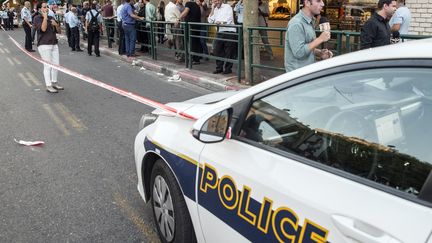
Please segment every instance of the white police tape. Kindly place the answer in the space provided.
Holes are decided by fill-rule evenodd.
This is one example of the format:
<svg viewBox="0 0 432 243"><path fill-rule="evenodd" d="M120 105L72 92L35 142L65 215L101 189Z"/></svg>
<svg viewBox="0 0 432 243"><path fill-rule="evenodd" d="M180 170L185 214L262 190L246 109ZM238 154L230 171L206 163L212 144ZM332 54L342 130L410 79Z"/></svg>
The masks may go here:
<svg viewBox="0 0 432 243"><path fill-rule="evenodd" d="M181 117L193 120L196 120L196 118L186 113L177 110L173 108L163 104L156 101L151 100L135 94L131 92L126 91L105 83L71 70L62 66L54 64L36 57L31 54L20 45L15 39L8 35L11 41L22 51L30 57L35 60L43 64L48 65L53 68L64 73L82 80L105 89L126 97L156 109L160 109L177 115ZM2 25L1 28L5 31Z"/></svg>

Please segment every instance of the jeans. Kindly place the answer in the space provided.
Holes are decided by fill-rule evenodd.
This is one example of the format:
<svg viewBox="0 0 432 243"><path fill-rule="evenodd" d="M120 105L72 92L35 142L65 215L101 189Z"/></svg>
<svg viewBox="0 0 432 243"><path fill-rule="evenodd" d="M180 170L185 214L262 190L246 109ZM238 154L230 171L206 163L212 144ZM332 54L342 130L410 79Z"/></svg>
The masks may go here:
<svg viewBox="0 0 432 243"><path fill-rule="evenodd" d="M38 50L42 59L43 60L49 62L53 64L59 65L59 52L58 45L40 45L39 47L38 45ZM44 64L44 72L43 70L46 87L47 86L51 86L52 84L57 82L57 76L58 72L57 69L53 68L50 66L46 64Z"/></svg>
<svg viewBox="0 0 432 243"><path fill-rule="evenodd" d="M126 54L129 56L134 54L135 52L136 33L135 25L129 25L123 24L123 28L125 37L125 44Z"/></svg>

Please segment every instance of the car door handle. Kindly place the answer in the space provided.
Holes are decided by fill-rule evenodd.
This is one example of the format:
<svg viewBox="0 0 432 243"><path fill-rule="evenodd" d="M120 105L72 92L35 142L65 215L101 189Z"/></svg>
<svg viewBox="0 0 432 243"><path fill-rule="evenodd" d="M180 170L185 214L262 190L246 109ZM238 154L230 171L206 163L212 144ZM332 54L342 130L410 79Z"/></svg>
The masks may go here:
<svg viewBox="0 0 432 243"><path fill-rule="evenodd" d="M377 243L401 243L401 241L389 235L383 231L373 226L358 220L348 217L340 215L332 215L332 220L340 232L346 237L354 240L358 242Z"/></svg>

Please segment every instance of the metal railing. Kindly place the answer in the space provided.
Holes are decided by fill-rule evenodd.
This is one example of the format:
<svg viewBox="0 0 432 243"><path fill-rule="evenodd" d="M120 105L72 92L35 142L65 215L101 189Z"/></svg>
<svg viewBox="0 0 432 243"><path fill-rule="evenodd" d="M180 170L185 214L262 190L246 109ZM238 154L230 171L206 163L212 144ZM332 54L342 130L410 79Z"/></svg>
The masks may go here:
<svg viewBox="0 0 432 243"><path fill-rule="evenodd" d="M269 46L273 48L279 48L284 50L285 46L285 42L286 28L253 27L249 27L248 30L249 45L248 46L249 53L252 53L254 46L262 47ZM331 39L327 42L321 45L322 49L323 48L331 49L334 55L339 55L359 50L360 48L360 32L343 31L333 30L331 32ZM253 73L254 75L254 68L261 68L274 70L278 71L285 72L284 64L283 59L279 67L272 65L264 65L260 62L261 63L254 63L253 56L249 54L249 74L251 81L252 85L254 81ZM276 36L280 36L278 38L274 38L269 37L271 43L273 39L273 43L267 44L262 43L258 40L256 40L262 36L255 34L260 30L265 30L269 32L277 32ZM432 36L414 35L401 35L401 41L429 38ZM321 33L317 30L317 36Z"/></svg>
<svg viewBox="0 0 432 243"><path fill-rule="evenodd" d="M137 21L136 28L138 33L146 34L149 40L145 43L138 41L138 44L148 48L150 56L154 60L158 60L158 51L163 51L175 53L179 61L184 62L186 68L194 69L193 56L237 64L237 80L241 80L243 65L242 61L243 41L243 30L241 25L220 25L204 23L190 23L182 22L178 24L161 21ZM285 46L285 42L286 28L256 27L249 27L247 31L249 40L247 47L251 54L254 47L270 48L284 50ZM360 49L360 32L332 30L331 33L331 39L320 47L330 49L335 55L339 55ZM212 43L212 47L216 41L235 42L237 46L235 57L221 57L201 52L197 52L192 48L193 38L204 39L206 45ZM285 72L284 61L279 62L280 66L262 64L264 62L254 63L253 55L249 55L248 63L252 85L254 79L253 74L254 68L261 68L273 70L280 72ZM116 18L111 21L104 19L105 28L108 38L108 45L111 49L113 42L119 42L118 25ZM219 27L226 27L235 28L237 32L223 32L229 37L221 38L218 34ZM428 38L432 36L408 35L401 35L401 41ZM167 37L169 42L177 42L177 48L173 48L160 43L161 38ZM262 30L274 35L266 35L270 43L266 44L261 41L262 36L257 33ZM109 35L110 31L114 31L114 35ZM317 30L317 36L320 34Z"/></svg>
<svg viewBox="0 0 432 243"><path fill-rule="evenodd" d="M226 62L230 62L237 65L237 78L240 82L242 73L242 65L243 35L238 33L243 33L242 25L218 25L214 24L190 22L191 23L181 22L179 24L162 21L144 21L136 21L137 38L140 34L148 36L147 42L138 41L137 43L143 47L147 47L153 60L158 60L158 51L165 51L175 53L177 60L185 63L185 67L193 69L193 56ZM235 57L222 57L200 52L193 51L191 46L193 38L206 39L205 44L221 41L236 43L236 50ZM109 22L108 19L104 19L104 24L108 39L108 45L111 49L113 41L119 43L118 26L116 18ZM209 35L207 30L213 29L217 32L220 27L225 27L234 28L237 32L222 32L229 37L225 38L218 37L217 33L214 35ZM160 38L166 36L169 42L174 44L175 48L171 48L171 45L167 46L160 43ZM114 31L114 35L111 39L109 35L110 31Z"/></svg>

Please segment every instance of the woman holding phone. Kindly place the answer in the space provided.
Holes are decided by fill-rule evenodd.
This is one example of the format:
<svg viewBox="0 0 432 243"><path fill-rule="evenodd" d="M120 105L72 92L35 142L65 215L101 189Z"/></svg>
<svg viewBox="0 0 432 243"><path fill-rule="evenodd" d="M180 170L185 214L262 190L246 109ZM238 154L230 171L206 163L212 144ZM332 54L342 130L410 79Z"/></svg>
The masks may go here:
<svg viewBox="0 0 432 243"><path fill-rule="evenodd" d="M37 43L38 51L42 59L53 64L59 65L59 56L58 41L55 33L61 33L60 26L52 16L48 16L49 10L46 2L41 2L43 3L38 3L37 9L41 12L39 15L35 17L34 21L34 25L36 30L38 34L38 38ZM46 87L47 92L52 93L56 93L60 90L63 90L64 88L57 84L57 77L58 71L48 65L44 64L44 76Z"/></svg>

